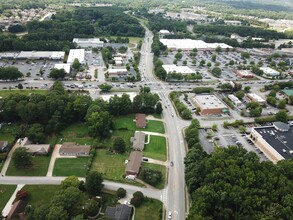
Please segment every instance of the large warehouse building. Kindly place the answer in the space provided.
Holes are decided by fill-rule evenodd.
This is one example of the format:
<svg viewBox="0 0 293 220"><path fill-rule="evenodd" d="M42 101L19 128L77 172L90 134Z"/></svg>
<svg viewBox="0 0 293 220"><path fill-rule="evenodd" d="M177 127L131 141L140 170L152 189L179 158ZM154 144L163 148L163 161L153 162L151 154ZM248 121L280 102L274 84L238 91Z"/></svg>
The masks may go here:
<svg viewBox="0 0 293 220"><path fill-rule="evenodd" d="M264 73L264 76L269 78L278 77L280 76L280 72L277 71L269 67L260 67L260 71L261 69Z"/></svg>
<svg viewBox="0 0 293 220"><path fill-rule="evenodd" d="M63 60L64 58L65 52L63 51L22 51L14 58L19 59L36 59L34 60L42 59L59 60Z"/></svg>
<svg viewBox="0 0 293 220"><path fill-rule="evenodd" d="M226 48L232 49L232 47L226 44L222 43L205 43L205 42L201 40L183 39L160 39L160 42L164 44L166 46L171 50L176 50L181 49L184 51L190 51L194 49L195 48L198 50L202 51L206 50L210 51L214 51L217 47L221 47L223 49L228 49Z"/></svg>
<svg viewBox="0 0 293 220"><path fill-rule="evenodd" d="M199 109L200 107L200 114L203 115L219 115L224 113L228 111L228 108L217 96L213 95L195 95L192 101Z"/></svg>
<svg viewBox="0 0 293 220"><path fill-rule="evenodd" d="M263 152L268 159L275 163L280 160L287 159L293 159L293 129L290 125L280 122L274 122L272 126L258 127L252 128L251 132L250 137L255 143L258 148Z"/></svg>
<svg viewBox="0 0 293 220"><path fill-rule="evenodd" d="M77 44L77 46L81 48L96 47L102 47L104 46L104 42L102 40L101 42L99 38L75 38L74 37L73 42Z"/></svg>
<svg viewBox="0 0 293 220"><path fill-rule="evenodd" d="M76 58L77 59L78 59L81 64L85 64L85 49L71 49L68 56L67 62L68 64L72 64Z"/></svg>
<svg viewBox="0 0 293 220"><path fill-rule="evenodd" d="M195 71L191 69L187 66L179 66L175 65L171 64L173 65L162 65L162 66L167 73L180 73L185 75L188 74L195 73Z"/></svg>

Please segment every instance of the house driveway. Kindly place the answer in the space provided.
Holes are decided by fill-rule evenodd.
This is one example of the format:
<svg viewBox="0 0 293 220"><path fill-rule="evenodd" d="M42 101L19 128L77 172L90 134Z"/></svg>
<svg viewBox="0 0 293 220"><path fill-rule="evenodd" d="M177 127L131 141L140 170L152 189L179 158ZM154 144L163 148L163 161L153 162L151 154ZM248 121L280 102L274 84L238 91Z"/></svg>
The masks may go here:
<svg viewBox="0 0 293 220"><path fill-rule="evenodd" d="M17 192L23 188L24 184L21 184L17 185L17 186L14 192L7 203L2 211L3 216L7 216L8 215L11 208L13 204L14 199L15 200Z"/></svg>
<svg viewBox="0 0 293 220"><path fill-rule="evenodd" d="M4 177L6 173L8 168L13 154L16 148L20 147L21 145L16 142L14 146L12 148L8 154L3 166L2 170L1 171L1 175L4 175Z"/></svg>
<svg viewBox="0 0 293 220"><path fill-rule="evenodd" d="M155 118L154 116L150 115L149 115L145 118L148 120L160 121L163 122L164 120L163 119Z"/></svg>

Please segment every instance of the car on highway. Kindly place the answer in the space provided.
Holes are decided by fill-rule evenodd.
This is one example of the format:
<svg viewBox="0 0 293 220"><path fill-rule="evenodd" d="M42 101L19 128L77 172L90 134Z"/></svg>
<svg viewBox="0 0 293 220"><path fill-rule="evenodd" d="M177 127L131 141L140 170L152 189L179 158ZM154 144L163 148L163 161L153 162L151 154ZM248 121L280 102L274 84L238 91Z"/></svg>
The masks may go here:
<svg viewBox="0 0 293 220"><path fill-rule="evenodd" d="M171 219L172 217L172 212L170 210L168 213L168 219Z"/></svg>

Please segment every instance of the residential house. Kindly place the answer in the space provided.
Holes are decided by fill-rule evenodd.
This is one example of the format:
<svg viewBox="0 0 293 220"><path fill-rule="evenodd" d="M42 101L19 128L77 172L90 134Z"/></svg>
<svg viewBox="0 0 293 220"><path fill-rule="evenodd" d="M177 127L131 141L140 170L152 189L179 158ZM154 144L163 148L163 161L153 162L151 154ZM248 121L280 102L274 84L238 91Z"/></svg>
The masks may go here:
<svg viewBox="0 0 293 220"><path fill-rule="evenodd" d="M69 156L89 156L89 154L91 146L87 145L80 145L73 142L64 142L60 148L59 153L60 155Z"/></svg>
<svg viewBox="0 0 293 220"><path fill-rule="evenodd" d="M126 176L130 175L137 176L139 173L141 166L142 159L143 157L143 153L140 151L132 151L130 154L127 165L126 166L126 171L125 169Z"/></svg>
<svg viewBox="0 0 293 220"><path fill-rule="evenodd" d="M6 215L6 220L12 220L17 219L24 220L26 219L24 215L24 212L27 204L23 201L22 200L18 200L18 201L14 203L9 212L7 216Z"/></svg>
<svg viewBox="0 0 293 220"><path fill-rule="evenodd" d="M47 155L49 152L50 148L50 144L31 144L31 143L27 137L20 139L16 142L21 145L19 146L22 147L26 148L29 153L37 155Z"/></svg>
<svg viewBox="0 0 293 220"><path fill-rule="evenodd" d="M143 151L145 143L145 133L140 131L136 131L134 137L130 138L132 139L130 140L133 145L133 149L136 150Z"/></svg>
<svg viewBox="0 0 293 220"><path fill-rule="evenodd" d="M135 115L136 121L136 126L139 128L145 128L147 124L146 121L146 115L144 114L139 113Z"/></svg>
<svg viewBox="0 0 293 220"><path fill-rule="evenodd" d="M130 220L131 218L133 208L127 205L121 204L114 207L107 207L105 211L105 216L110 219L113 220Z"/></svg>

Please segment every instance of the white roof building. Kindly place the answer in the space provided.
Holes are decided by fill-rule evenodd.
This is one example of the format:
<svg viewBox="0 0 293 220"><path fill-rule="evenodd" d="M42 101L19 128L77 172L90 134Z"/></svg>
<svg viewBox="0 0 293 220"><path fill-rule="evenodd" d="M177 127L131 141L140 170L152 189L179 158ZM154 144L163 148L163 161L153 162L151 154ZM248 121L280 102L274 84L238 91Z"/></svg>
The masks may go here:
<svg viewBox="0 0 293 220"><path fill-rule="evenodd" d="M234 26L238 25L241 25L241 21L233 20L224 20L224 23L227 25L236 25Z"/></svg>
<svg viewBox="0 0 293 220"><path fill-rule="evenodd" d="M214 50L219 46L224 49L229 48L229 49L233 47L223 43L207 43L201 40L183 39L160 39L161 44L162 43L170 49L175 50L176 50L180 49L189 51L195 48L199 50Z"/></svg>
<svg viewBox="0 0 293 220"><path fill-rule="evenodd" d="M187 66L183 66L169 65L162 65L162 66L165 70L167 73L171 73L176 72L174 73L188 74L195 73L195 71L191 69Z"/></svg>
<svg viewBox="0 0 293 220"><path fill-rule="evenodd" d="M261 97L258 95L254 93L248 93L246 96L252 101L257 102L261 104L265 104L265 100Z"/></svg>
<svg viewBox="0 0 293 220"><path fill-rule="evenodd" d="M63 51L21 51L16 58L19 59L48 59L59 60L63 60L64 58L65 52Z"/></svg>
<svg viewBox="0 0 293 220"><path fill-rule="evenodd" d="M71 69L71 65L67 63L68 64L62 63L58 63L54 65L54 68L57 69L64 69L67 74L69 74Z"/></svg>
<svg viewBox="0 0 293 220"><path fill-rule="evenodd" d="M127 76L128 72L126 68L123 68L119 69L108 69L108 73L109 77L117 77L122 78L126 76Z"/></svg>
<svg viewBox="0 0 293 220"><path fill-rule="evenodd" d="M102 40L101 42L99 38L75 38L74 37L73 42L77 44L77 46L78 46L82 48L95 47L102 47L104 46L104 42Z"/></svg>
<svg viewBox="0 0 293 220"><path fill-rule="evenodd" d="M228 98L237 106L241 106L242 104L242 103L237 97L232 94L230 94L229 96L228 94Z"/></svg>
<svg viewBox="0 0 293 220"><path fill-rule="evenodd" d="M164 35L165 34L170 34L170 31L166 30L160 30L159 33L159 34L163 35L162 34Z"/></svg>
<svg viewBox="0 0 293 220"><path fill-rule="evenodd" d="M68 64L72 64L76 58L77 59L78 59L81 64L85 64L85 49L71 49L68 56L67 62Z"/></svg>
<svg viewBox="0 0 293 220"><path fill-rule="evenodd" d="M260 71L261 69L267 77L272 77L281 75L279 74L281 73L269 67L260 67Z"/></svg>

